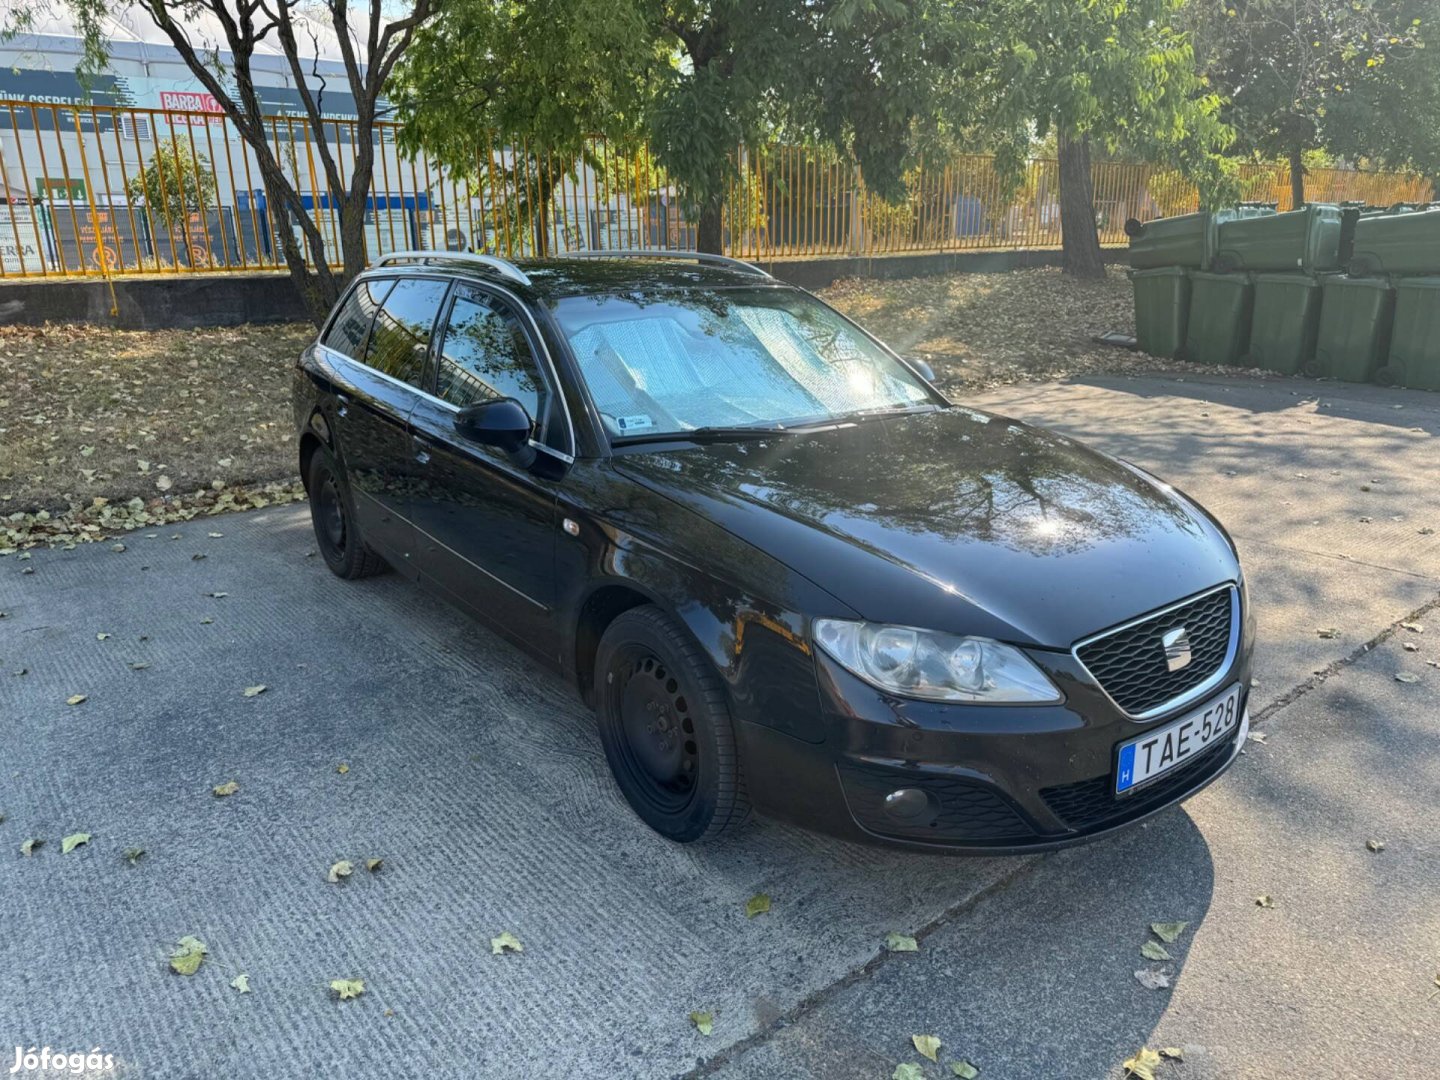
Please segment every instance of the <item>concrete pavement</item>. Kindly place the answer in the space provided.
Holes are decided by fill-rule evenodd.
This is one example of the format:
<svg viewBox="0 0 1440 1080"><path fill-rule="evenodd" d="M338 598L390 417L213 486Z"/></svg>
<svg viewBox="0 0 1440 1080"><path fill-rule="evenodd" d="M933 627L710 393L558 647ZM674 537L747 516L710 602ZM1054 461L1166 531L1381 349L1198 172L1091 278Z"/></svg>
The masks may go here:
<svg viewBox="0 0 1440 1080"><path fill-rule="evenodd" d="M8 1070L15 1045L114 1052L120 1076L663 1077L676 1075L886 1077L903 1060L944 1076L909 1047L911 1033L935 1034L988 1077L1106 1077L1142 1043L1186 1047L1186 1064L1162 1066L1162 1077L1420 1075L1440 1030L1440 1000L1426 1000L1440 966L1440 844L1430 820L1440 786L1440 669L1440 542L1440 506L1432 485L1440 396L1308 382L1154 378L1005 388L974 403L1078 435L1169 478L1207 504L1238 536L1260 621L1257 741L1229 777L1184 807L1111 841L1040 859L949 860L854 848L763 821L712 847L669 847L640 826L614 792L589 717L565 688L485 631L396 578L340 583L314 557L303 507L206 519L128 536L124 554L99 545L0 564L0 983L0 1066ZM1188 920L1170 965L1145 964L1137 952L1151 920ZM211 955L188 980L166 970L167 947L187 933L205 940ZM383 857L381 871L327 883L333 861ZM882 954L888 930L921 933L920 954ZM1167 970L1172 989L1145 991L1131 974L1143 966ZM364 978L366 994L341 1003L326 988L336 978ZM522 955L491 956L489 939L507 929L526 944ZM773 896L772 913L746 920L743 903L760 890ZM713 1011L715 1035L699 1037L685 1015ZM60 836L90 831L90 844L62 856ZM17 849L30 836L49 841L28 859ZM209 789L233 778L241 791L219 799ZM244 971L252 993L228 985Z"/></svg>

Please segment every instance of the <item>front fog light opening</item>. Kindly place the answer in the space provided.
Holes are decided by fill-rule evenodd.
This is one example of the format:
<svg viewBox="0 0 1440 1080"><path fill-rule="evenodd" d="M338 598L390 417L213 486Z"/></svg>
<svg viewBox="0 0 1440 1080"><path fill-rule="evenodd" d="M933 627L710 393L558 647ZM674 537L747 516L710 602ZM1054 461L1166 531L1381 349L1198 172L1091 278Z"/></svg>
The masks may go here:
<svg viewBox="0 0 1440 1080"><path fill-rule="evenodd" d="M938 806L930 794L918 788L899 788L884 796L883 803L885 813L900 824L921 826L933 823L938 814Z"/></svg>

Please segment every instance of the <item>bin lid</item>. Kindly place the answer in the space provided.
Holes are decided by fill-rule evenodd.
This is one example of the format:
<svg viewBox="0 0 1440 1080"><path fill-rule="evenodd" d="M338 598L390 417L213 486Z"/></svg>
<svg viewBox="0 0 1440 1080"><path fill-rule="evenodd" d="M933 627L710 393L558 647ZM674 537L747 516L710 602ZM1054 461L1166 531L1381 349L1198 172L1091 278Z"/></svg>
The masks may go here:
<svg viewBox="0 0 1440 1080"><path fill-rule="evenodd" d="M1257 283L1293 285L1301 285L1318 288L1322 286L1325 279L1334 275L1328 274L1310 274L1299 272L1263 272L1253 274L1253 280Z"/></svg>
<svg viewBox="0 0 1440 1080"><path fill-rule="evenodd" d="M1365 288L1380 291L1390 291L1393 285L1385 278L1357 277L1339 274L1326 277L1323 281L1324 289L1339 288Z"/></svg>
<svg viewBox="0 0 1440 1080"><path fill-rule="evenodd" d="M1192 270L1188 272L1192 280L1214 281L1239 286L1246 286L1252 284L1255 276L1247 272L1222 273L1218 272L1198 270Z"/></svg>
<svg viewBox="0 0 1440 1080"><path fill-rule="evenodd" d="M1185 267L1160 267L1144 269L1133 269L1127 270L1127 274L1132 280L1136 278L1174 276L1185 277L1191 272Z"/></svg>

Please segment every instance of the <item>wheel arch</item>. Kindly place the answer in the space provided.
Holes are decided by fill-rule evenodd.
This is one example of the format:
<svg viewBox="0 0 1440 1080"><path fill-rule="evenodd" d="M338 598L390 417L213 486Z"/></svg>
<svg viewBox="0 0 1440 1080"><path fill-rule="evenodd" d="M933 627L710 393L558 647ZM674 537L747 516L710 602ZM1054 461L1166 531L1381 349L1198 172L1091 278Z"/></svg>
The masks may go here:
<svg viewBox="0 0 1440 1080"><path fill-rule="evenodd" d="M318 408L312 411L308 422L299 440L298 451L298 462L302 485L308 493L310 464L316 451L322 446L329 446L333 451L331 432L323 415Z"/></svg>

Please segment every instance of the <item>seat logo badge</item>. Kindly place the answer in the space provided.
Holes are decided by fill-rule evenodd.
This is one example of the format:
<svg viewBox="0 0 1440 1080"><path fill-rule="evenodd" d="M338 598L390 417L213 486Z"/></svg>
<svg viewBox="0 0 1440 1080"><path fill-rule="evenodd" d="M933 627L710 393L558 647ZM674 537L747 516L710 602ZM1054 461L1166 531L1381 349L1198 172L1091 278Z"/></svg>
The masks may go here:
<svg viewBox="0 0 1440 1080"><path fill-rule="evenodd" d="M1192 662L1192 649L1186 628L1182 626L1166 631L1160 639L1164 649L1168 671L1173 672L1181 670Z"/></svg>

